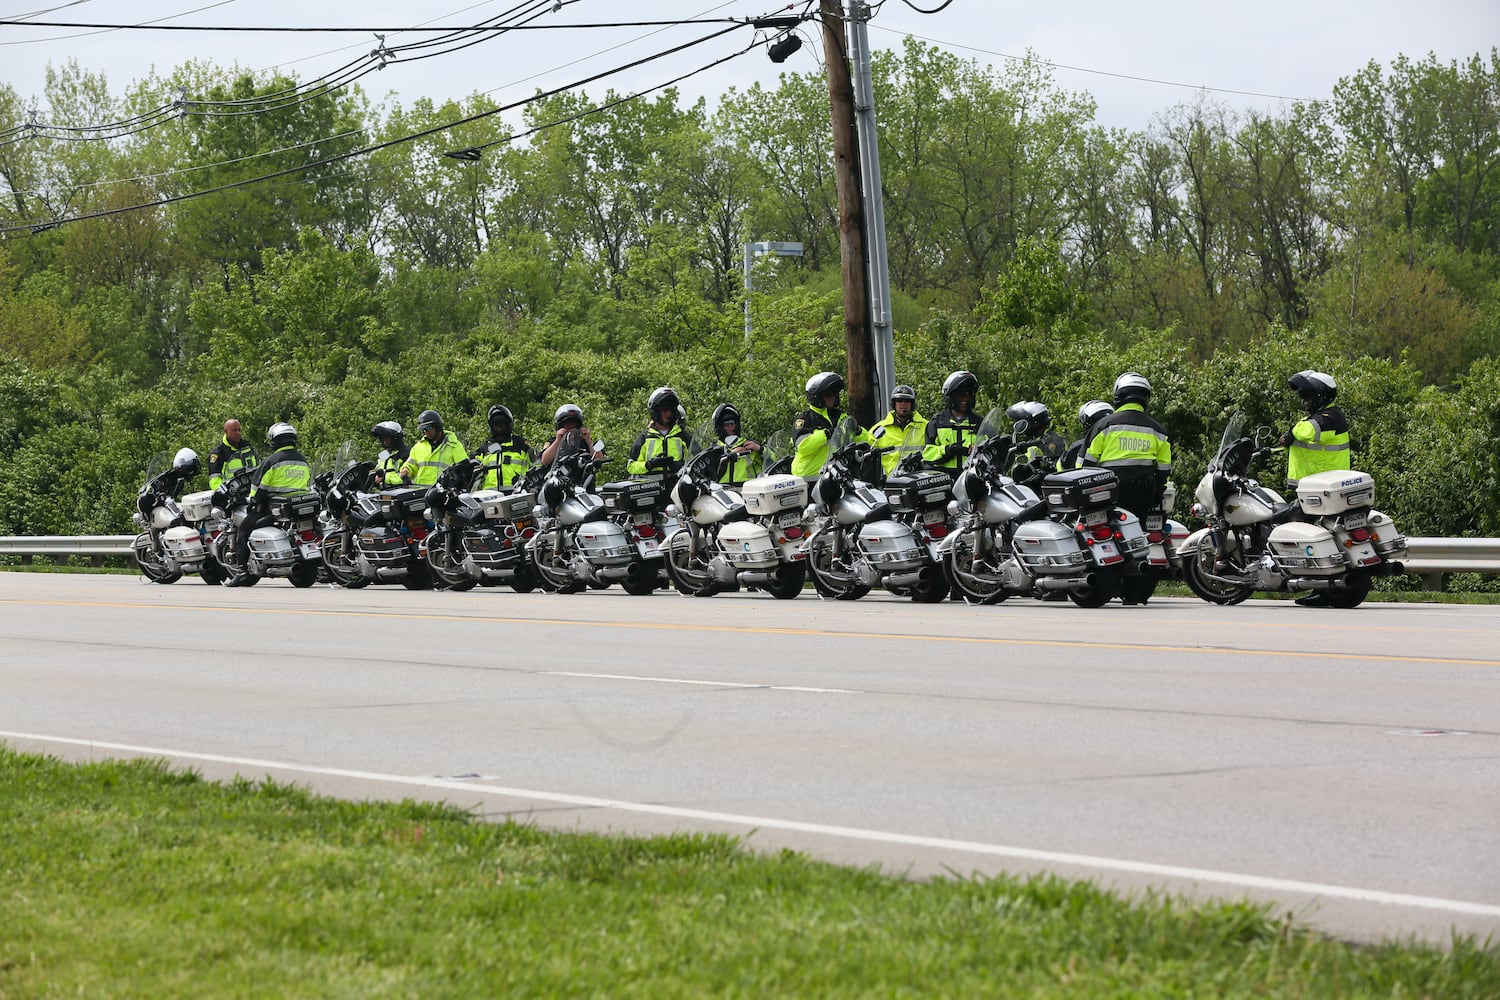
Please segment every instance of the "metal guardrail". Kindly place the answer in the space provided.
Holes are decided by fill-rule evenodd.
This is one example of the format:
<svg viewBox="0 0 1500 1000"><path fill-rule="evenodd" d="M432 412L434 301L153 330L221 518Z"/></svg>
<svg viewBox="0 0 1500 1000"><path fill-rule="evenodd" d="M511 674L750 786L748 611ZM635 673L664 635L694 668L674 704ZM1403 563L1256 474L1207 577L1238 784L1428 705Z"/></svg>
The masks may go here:
<svg viewBox="0 0 1500 1000"><path fill-rule="evenodd" d="M1403 561L1407 574L1423 577L1424 590L1442 590L1442 576L1451 573L1472 573L1500 575L1500 538L1469 538L1413 537L1408 539L1408 558ZM134 535L96 535L92 536L0 536L0 555L16 555L29 564L33 556L57 556L74 555L92 557L96 563L109 556L129 557Z"/></svg>

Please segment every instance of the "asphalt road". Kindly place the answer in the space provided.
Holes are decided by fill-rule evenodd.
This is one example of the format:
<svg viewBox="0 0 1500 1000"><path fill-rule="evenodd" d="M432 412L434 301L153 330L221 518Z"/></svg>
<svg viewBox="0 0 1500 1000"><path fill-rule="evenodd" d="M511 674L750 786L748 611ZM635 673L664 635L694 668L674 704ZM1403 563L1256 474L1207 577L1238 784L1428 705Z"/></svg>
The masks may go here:
<svg viewBox="0 0 1500 1000"><path fill-rule="evenodd" d="M1370 605L1348 612L1261 601L1223 610L1187 598L1085 611L1068 604L1013 600L995 607L919 606L877 594L852 604L746 595L632 598L615 589L578 595L413 593L397 588L295 590L281 581L235 591L187 581L163 588L129 577L0 573L0 741L72 759L145 754L170 758L212 777L265 775L356 798L434 797L549 826L651 833L689 828L740 833L753 848L793 847L828 859L915 874L1052 871L1134 892L1150 885L1193 895L1268 900L1329 932L1363 941L1411 934L1446 943L1450 930L1500 936L1500 606Z"/></svg>

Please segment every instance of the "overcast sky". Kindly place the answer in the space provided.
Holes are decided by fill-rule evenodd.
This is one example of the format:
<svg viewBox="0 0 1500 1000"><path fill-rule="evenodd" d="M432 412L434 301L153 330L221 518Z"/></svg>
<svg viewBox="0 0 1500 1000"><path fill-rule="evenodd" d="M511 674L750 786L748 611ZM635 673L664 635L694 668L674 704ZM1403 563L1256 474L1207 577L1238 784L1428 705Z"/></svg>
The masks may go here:
<svg viewBox="0 0 1500 1000"><path fill-rule="evenodd" d="M1216 98L1236 108L1276 108L1279 98L1328 98L1334 83L1374 59L1385 66L1400 53L1419 59L1431 51L1446 63L1500 46L1500 0L1271 0L1231 4L1181 0L1088 0L1015 4L987 0L953 0L937 14L919 14L904 0L887 0L878 5L869 32L874 48L897 48L909 33L984 64L999 65L1030 50L1052 63L1058 86L1094 95L1101 124L1142 129L1154 114L1195 98L1195 88L1212 88ZM47 66L75 59L87 69L104 73L116 95L154 69L160 74L193 57L257 70L282 69L305 81L327 74L375 48L369 34L108 31L0 25L0 78L26 98L42 95ZM501 104L580 79L706 34L711 26L674 28L586 29L513 32L458 52L418 61L397 61L359 81L373 99L461 98L480 91ZM200 25L396 28L424 23L457 26L499 17L528 0L423 3L259 0L0 0L0 19L117 23ZM776 12L775 0L570 0L558 11L544 11L532 24L755 16ZM750 32L743 31L585 86L591 96L649 88L745 46ZM683 95L714 100L730 86L775 85L780 69L758 52L678 84ZM809 29L808 42L784 67L799 72L817 71L822 50ZM431 38L416 32L387 36L388 46ZM922 8L938 8L943 0L910 0Z"/></svg>

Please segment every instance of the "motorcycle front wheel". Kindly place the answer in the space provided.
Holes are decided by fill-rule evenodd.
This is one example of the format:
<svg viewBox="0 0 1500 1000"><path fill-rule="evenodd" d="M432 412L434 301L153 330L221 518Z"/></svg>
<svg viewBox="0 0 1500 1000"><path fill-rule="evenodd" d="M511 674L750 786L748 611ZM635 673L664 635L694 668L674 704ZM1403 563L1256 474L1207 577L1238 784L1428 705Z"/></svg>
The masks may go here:
<svg viewBox="0 0 1500 1000"><path fill-rule="evenodd" d="M720 592L713 574L708 569L704 551L693 552L691 535L685 531L678 531L668 539L664 556L668 576L677 591L690 597L708 597Z"/></svg>
<svg viewBox="0 0 1500 1000"><path fill-rule="evenodd" d="M942 563L931 567L932 571L928 580L906 588L911 599L915 603L929 604L942 602L948 595L952 586L946 568Z"/></svg>
<svg viewBox="0 0 1500 1000"><path fill-rule="evenodd" d="M323 566L333 582L347 589L357 589L367 586L371 581L363 575L353 561L345 557L341 540L337 535L331 535L324 538L322 542Z"/></svg>
<svg viewBox="0 0 1500 1000"><path fill-rule="evenodd" d="M438 536L429 540L427 559L432 572L445 588L457 592L469 591L478 583L464 572L459 561L450 553L447 538Z"/></svg>
<svg viewBox="0 0 1500 1000"><path fill-rule="evenodd" d="M219 586L227 577L224 569L213 556L206 557L200 567L199 574L205 584L212 586Z"/></svg>
<svg viewBox="0 0 1500 1000"><path fill-rule="evenodd" d="M1008 596L1001 583L985 579L962 568L973 563L973 533L969 532L957 539L945 562L948 577L963 599L974 603L986 605L1002 602Z"/></svg>
<svg viewBox="0 0 1500 1000"><path fill-rule="evenodd" d="M415 591L433 589L434 579L430 568L425 561L415 561L401 579L401 583L406 589Z"/></svg>
<svg viewBox="0 0 1500 1000"><path fill-rule="evenodd" d="M1251 596L1254 588L1247 586L1237 586L1208 579L1203 574L1212 572L1218 560L1217 551L1211 548L1200 548L1197 552L1183 557L1182 570L1184 582L1195 595L1210 603L1222 606L1231 606L1242 602Z"/></svg>
<svg viewBox="0 0 1500 1000"><path fill-rule="evenodd" d="M136 563L142 574L154 583L166 585L174 583L181 578L182 574L179 570L170 570L160 560L150 546L149 538L142 536L137 539L132 551ZM144 537L145 544L141 545Z"/></svg>
<svg viewBox="0 0 1500 1000"><path fill-rule="evenodd" d="M807 561L817 593L822 597L845 601L859 599L869 593L870 586L861 582L851 569L839 564L834 555L832 540L826 536L813 543Z"/></svg>
<svg viewBox="0 0 1500 1000"><path fill-rule="evenodd" d="M557 566L554 562L557 554L554 535L550 534L538 535L531 543L528 549L538 581L544 590L557 593L576 593L584 589L585 584L574 579L570 572L563 566Z"/></svg>

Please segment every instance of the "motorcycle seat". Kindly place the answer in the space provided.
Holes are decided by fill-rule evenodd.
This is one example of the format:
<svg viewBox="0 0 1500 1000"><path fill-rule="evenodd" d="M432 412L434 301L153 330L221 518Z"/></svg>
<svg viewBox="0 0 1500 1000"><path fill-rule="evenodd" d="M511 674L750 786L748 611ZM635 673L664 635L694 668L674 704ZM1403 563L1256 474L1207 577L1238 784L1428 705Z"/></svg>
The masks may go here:
<svg viewBox="0 0 1500 1000"><path fill-rule="evenodd" d="M1277 506L1273 511L1269 524L1282 524L1299 520L1301 516L1301 508L1296 502L1289 502Z"/></svg>

